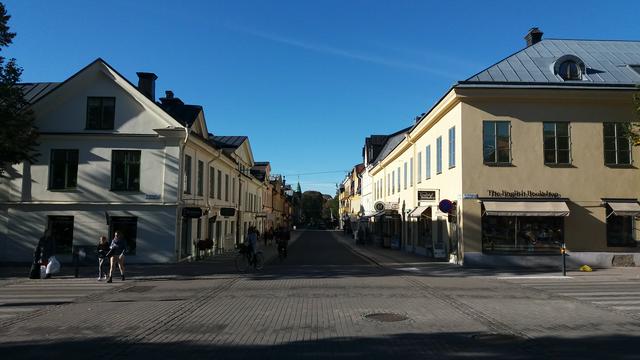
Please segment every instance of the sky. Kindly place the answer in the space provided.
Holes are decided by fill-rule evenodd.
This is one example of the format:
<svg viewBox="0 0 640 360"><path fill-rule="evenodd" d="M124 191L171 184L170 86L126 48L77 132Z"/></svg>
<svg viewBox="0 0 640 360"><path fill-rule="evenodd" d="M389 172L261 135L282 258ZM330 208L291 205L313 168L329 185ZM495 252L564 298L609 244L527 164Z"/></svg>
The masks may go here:
<svg viewBox="0 0 640 360"><path fill-rule="evenodd" d="M203 105L209 131L217 135L248 135L256 161L270 161L273 173L282 174L291 185L300 182L303 191L316 190L332 195L348 170L362 161L362 148L366 137L373 134L389 134L412 124L416 116L430 109L457 81L464 80L526 46L524 36L531 27L539 27L544 33L543 38L623 40L640 40L640 1L582 1L578 2L536 1L304 1L175 1L3 0L11 17L9 25L17 35L12 45L3 52L4 56L14 57L23 69L23 82L63 81L100 56L132 82L137 83L136 71L154 72L157 76L156 97L163 96L165 90L171 90L186 103Z"/></svg>

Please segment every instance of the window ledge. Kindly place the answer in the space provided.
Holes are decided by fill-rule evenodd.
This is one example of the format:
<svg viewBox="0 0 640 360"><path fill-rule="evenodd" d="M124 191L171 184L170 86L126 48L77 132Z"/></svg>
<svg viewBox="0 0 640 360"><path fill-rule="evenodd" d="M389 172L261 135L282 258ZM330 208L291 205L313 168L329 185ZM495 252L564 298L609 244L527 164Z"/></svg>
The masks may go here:
<svg viewBox="0 0 640 360"><path fill-rule="evenodd" d="M133 194L144 194L139 190L122 190L110 189L110 191L116 193Z"/></svg>
<svg viewBox="0 0 640 360"><path fill-rule="evenodd" d="M637 169L637 167L632 164L605 164L605 166L610 168L629 169Z"/></svg>
<svg viewBox="0 0 640 360"><path fill-rule="evenodd" d="M546 167L553 168L578 168L571 163L567 164L547 163L546 163L544 164Z"/></svg>
<svg viewBox="0 0 640 360"><path fill-rule="evenodd" d="M80 193L80 192L77 188L59 189L53 189L49 188L46 190L51 192L68 193Z"/></svg>
<svg viewBox="0 0 640 360"><path fill-rule="evenodd" d="M514 167L516 166L511 163L490 163L485 162L483 163L485 166L494 167Z"/></svg>

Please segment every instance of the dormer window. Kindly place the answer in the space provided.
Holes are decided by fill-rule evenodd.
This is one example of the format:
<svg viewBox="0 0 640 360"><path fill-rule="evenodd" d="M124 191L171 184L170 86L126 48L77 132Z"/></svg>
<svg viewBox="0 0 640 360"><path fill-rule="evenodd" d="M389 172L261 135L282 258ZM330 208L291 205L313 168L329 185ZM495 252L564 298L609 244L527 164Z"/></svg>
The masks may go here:
<svg viewBox="0 0 640 360"><path fill-rule="evenodd" d="M580 67L576 62L571 60L567 60L560 65L558 74L565 80L580 80L582 79Z"/></svg>
<svg viewBox="0 0 640 360"><path fill-rule="evenodd" d="M564 80L569 81L583 80L583 76L585 72L585 65L583 61L576 56L572 55L566 55L559 58L554 64L554 73Z"/></svg>

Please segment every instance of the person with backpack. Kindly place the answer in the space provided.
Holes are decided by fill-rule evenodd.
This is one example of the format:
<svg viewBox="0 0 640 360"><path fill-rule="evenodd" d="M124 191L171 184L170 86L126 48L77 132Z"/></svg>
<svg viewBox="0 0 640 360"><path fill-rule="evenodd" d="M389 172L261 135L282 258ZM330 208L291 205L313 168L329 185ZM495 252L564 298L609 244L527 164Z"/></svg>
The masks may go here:
<svg viewBox="0 0 640 360"><path fill-rule="evenodd" d="M121 275L122 282L125 280L124 269L124 256L126 249L126 240L122 236L121 231L116 231L110 245L110 249L106 256L110 258L110 264L109 275L107 283L112 283L112 273L117 262Z"/></svg>

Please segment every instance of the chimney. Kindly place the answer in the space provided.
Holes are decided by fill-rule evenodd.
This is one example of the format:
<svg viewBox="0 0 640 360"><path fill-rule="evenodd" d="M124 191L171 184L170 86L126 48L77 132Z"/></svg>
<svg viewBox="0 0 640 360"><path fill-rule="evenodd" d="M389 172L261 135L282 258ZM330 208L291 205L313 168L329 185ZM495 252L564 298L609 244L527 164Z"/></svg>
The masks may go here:
<svg viewBox="0 0 640 360"><path fill-rule="evenodd" d="M172 99L174 98L174 94L173 91L170 90L166 90L165 93L165 98L168 99Z"/></svg>
<svg viewBox="0 0 640 360"><path fill-rule="evenodd" d="M542 40L543 32L538 29L540 28L535 27L533 29L532 27L524 38L526 41L527 47L531 46L541 41Z"/></svg>
<svg viewBox="0 0 640 360"><path fill-rule="evenodd" d="M147 97L151 100L155 102L155 81L157 77L154 73L144 72L137 72L138 78L139 78L138 83L138 89Z"/></svg>

